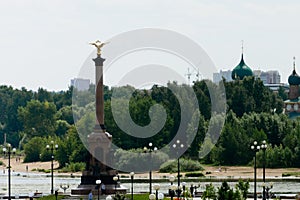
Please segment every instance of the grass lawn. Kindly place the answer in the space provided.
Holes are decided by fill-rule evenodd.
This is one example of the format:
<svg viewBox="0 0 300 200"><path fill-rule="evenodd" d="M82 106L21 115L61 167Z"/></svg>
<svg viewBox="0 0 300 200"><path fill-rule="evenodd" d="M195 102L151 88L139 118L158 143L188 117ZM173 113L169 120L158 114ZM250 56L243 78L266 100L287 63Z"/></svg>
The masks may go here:
<svg viewBox="0 0 300 200"><path fill-rule="evenodd" d="M41 200L56 200L56 199L55 195L47 195L49 196L44 196L38 199ZM64 196L62 195L58 195L57 200L61 200Z"/></svg>

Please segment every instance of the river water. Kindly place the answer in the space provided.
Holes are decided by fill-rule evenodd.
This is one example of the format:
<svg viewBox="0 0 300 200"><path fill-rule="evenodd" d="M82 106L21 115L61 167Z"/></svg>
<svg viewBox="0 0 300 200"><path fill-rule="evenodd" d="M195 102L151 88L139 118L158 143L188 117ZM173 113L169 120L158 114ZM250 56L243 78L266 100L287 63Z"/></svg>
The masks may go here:
<svg viewBox="0 0 300 200"><path fill-rule="evenodd" d="M12 172L11 179L11 195L29 195L37 191L46 194L50 194L51 180L51 176L45 174L29 173L18 173ZM300 193L300 182L292 182L286 181L284 182L274 182L272 191L275 193ZM69 185L69 189L65 192L70 193L71 188L76 188L80 183L80 177L71 178L73 177L60 177L54 176L54 189L59 189L59 191L63 192L63 189L60 188L60 184ZM8 175L0 171L0 195L7 195L8 181ZM139 183L134 185L134 192L149 192L149 183ZM166 181L165 183L160 183L160 192L167 193L170 183ZM208 182L201 182L199 187L196 191L202 191L205 189L205 185L210 183ZM188 182L186 186L188 189L191 184L199 186L199 182ZM257 183L257 192L261 192L262 188L261 183ZM122 185L127 188L131 188L131 183L123 183ZM219 182L213 182L214 187L218 187L222 184ZM253 182L251 182L249 192L253 192ZM233 187L237 182L228 182Z"/></svg>

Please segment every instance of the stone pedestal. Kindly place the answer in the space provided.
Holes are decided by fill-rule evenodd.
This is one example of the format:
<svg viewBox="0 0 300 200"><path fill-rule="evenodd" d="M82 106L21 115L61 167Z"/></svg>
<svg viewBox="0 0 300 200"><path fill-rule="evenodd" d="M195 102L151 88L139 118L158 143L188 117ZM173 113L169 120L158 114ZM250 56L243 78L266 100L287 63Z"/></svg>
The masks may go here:
<svg viewBox="0 0 300 200"><path fill-rule="evenodd" d="M114 194L115 192L122 193L126 193L126 188L122 187L120 183L116 183L112 178L117 175L117 171L111 168L106 165L112 162L113 156L110 151L111 143L112 136L108 132L104 132L99 125L99 127L95 127L94 132L88 136L89 150L90 154L89 161L87 165L87 169L82 173L81 179L81 183L78 188L72 189L71 194L74 195L87 195L91 189L93 191L98 191L96 183L96 180L101 180L101 184L105 184L106 194Z"/></svg>

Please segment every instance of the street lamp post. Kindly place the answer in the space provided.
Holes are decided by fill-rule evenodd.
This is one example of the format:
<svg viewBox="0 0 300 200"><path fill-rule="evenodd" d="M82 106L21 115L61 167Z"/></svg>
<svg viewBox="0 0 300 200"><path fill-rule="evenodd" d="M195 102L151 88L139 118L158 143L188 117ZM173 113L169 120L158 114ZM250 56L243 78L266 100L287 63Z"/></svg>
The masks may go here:
<svg viewBox="0 0 300 200"><path fill-rule="evenodd" d="M133 184L134 172L130 172L131 180L131 200L133 200Z"/></svg>
<svg viewBox="0 0 300 200"><path fill-rule="evenodd" d="M98 200L100 200L100 188L101 180L99 179L95 181L97 182L96 183L98 191Z"/></svg>
<svg viewBox="0 0 300 200"><path fill-rule="evenodd" d="M266 185L266 199L270 200L268 199L272 197L270 196L272 196L270 191L273 187L273 183L268 184L270 185Z"/></svg>
<svg viewBox="0 0 300 200"><path fill-rule="evenodd" d="M174 195L173 184L174 180L175 182L175 178L172 174L170 177L169 175L169 180L171 184L170 188L169 189L169 195L171 196L171 200L173 200Z"/></svg>
<svg viewBox="0 0 300 200"><path fill-rule="evenodd" d="M177 157L178 155L177 162L177 171L178 175L177 173L178 179L178 184L177 197L179 200L180 194L180 161L179 163L180 157L178 153L179 149L178 148L184 148L184 145L182 144L180 144L180 140L177 140L175 144L173 144L173 148L175 149L177 148Z"/></svg>
<svg viewBox="0 0 300 200"><path fill-rule="evenodd" d="M144 152L147 153L145 152L150 152L150 158L152 162L152 154L153 150L155 152L158 150L157 147L153 147L153 144L151 142L147 145L149 146L149 150L147 147L144 147ZM149 178L149 192L151 195L152 191L152 170L150 165Z"/></svg>
<svg viewBox="0 0 300 200"><path fill-rule="evenodd" d="M155 194L156 200L158 200L158 190L160 189L160 185L158 184L154 184L154 186L153 186L155 190Z"/></svg>
<svg viewBox="0 0 300 200"><path fill-rule="evenodd" d="M118 178L117 174L116 176L113 177L113 179L115 183L115 196L116 194L116 190Z"/></svg>
<svg viewBox="0 0 300 200"><path fill-rule="evenodd" d="M12 148L10 144L7 144L7 149L5 146L3 149L4 156L6 153L8 156L8 199L11 200L11 165L10 160L11 158L11 154L14 154L16 152L16 148Z"/></svg>
<svg viewBox="0 0 300 200"><path fill-rule="evenodd" d="M263 184L264 182L263 189L263 200L266 200L266 195L265 180L265 175L266 159L266 151L267 145L265 140L263 140L261 147L261 148L263 151Z"/></svg>
<svg viewBox="0 0 300 200"><path fill-rule="evenodd" d="M56 143L54 146L54 141L51 141L49 146L48 144L46 147L46 149L51 151L51 194L53 194L54 190L54 181L53 169L54 163L53 165L54 157L54 150L57 150L58 149L58 145Z"/></svg>
<svg viewBox="0 0 300 200"><path fill-rule="evenodd" d="M186 182L182 182L183 196L184 198L186 187Z"/></svg>
<svg viewBox="0 0 300 200"><path fill-rule="evenodd" d="M251 149L255 152L254 157L254 200L257 200L256 185L257 180L256 179L257 175L256 177L256 168L257 170L256 165L256 152L260 150L260 147L257 143L257 141L254 141L253 146L252 144Z"/></svg>
<svg viewBox="0 0 300 200"><path fill-rule="evenodd" d="M175 197L175 193L177 186L175 185L171 185L169 189L170 190L170 194L171 200L173 200L174 195Z"/></svg>

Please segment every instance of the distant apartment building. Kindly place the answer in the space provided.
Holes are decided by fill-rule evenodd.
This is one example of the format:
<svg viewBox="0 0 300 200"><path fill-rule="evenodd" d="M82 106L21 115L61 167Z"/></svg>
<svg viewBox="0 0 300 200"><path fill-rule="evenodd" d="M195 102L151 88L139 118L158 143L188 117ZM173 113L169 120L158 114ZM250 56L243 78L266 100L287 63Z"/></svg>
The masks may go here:
<svg viewBox="0 0 300 200"><path fill-rule="evenodd" d="M90 85L90 81L89 79L75 78L73 79L71 79L71 86L73 86L75 88L79 91L81 91L88 90Z"/></svg>
<svg viewBox="0 0 300 200"><path fill-rule="evenodd" d="M221 69L219 73L213 73L213 82L216 83L220 82L223 78L227 81L232 81L232 76L231 78L232 72L233 71L229 70L223 71Z"/></svg>
<svg viewBox="0 0 300 200"><path fill-rule="evenodd" d="M261 81L263 81L264 85L269 84L279 84L281 81L281 77L278 71L277 70L273 70L265 71L266 72L259 70L254 70L253 72L255 77L258 78L260 78Z"/></svg>

